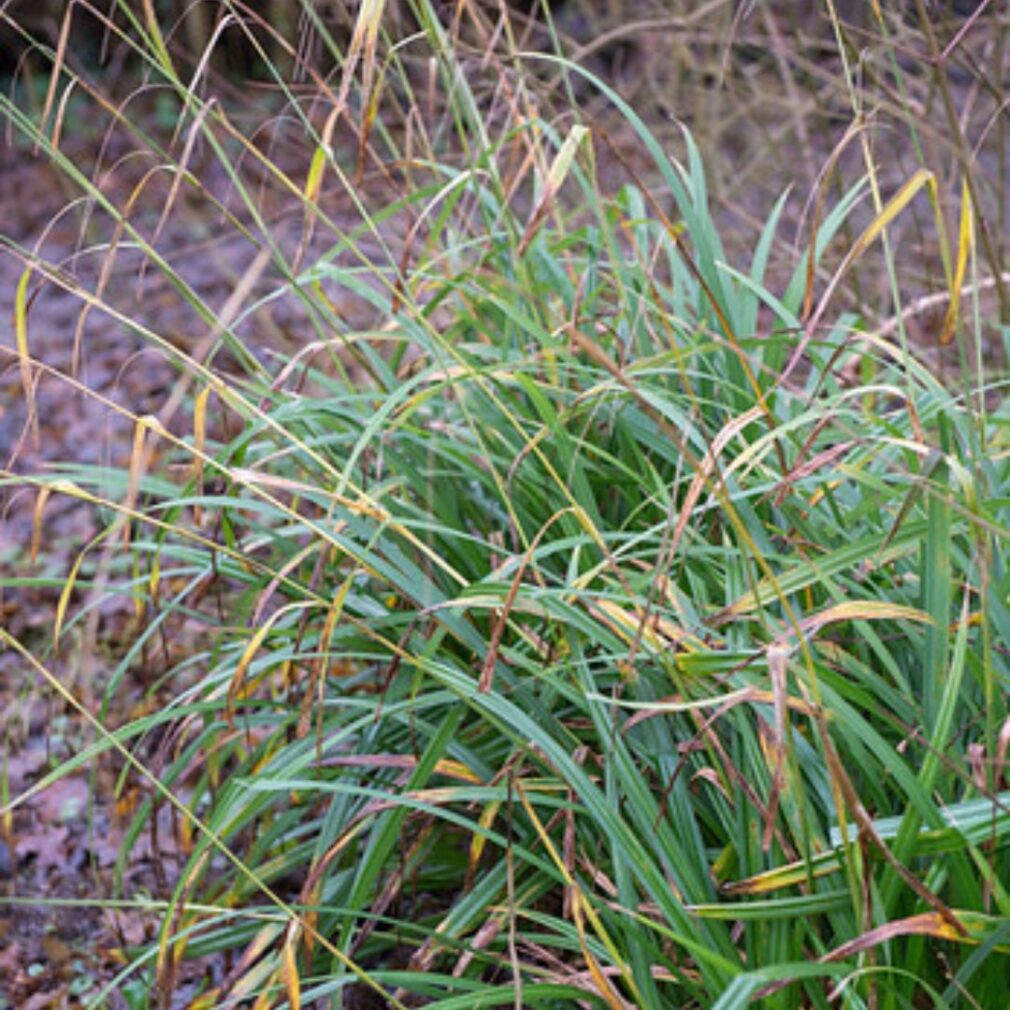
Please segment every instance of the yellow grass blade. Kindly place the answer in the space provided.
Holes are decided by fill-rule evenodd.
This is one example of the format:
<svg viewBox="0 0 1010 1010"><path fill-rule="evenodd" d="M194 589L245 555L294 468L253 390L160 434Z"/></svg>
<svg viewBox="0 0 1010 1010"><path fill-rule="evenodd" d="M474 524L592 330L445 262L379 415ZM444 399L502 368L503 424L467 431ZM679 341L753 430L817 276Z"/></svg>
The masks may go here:
<svg viewBox="0 0 1010 1010"><path fill-rule="evenodd" d="M205 386L195 398L194 405L193 428L193 459L191 477L198 494L202 492L206 431L206 420L207 404L211 390L211 386ZM202 506L194 506L194 518L198 526L202 525L203 513Z"/></svg>
<svg viewBox="0 0 1010 1010"><path fill-rule="evenodd" d="M543 192L531 216L517 250L516 256L521 256L525 253L554 202L555 198L570 170L577 152L583 141L589 133L588 127L575 125L563 142L548 171Z"/></svg>
<svg viewBox="0 0 1010 1010"><path fill-rule="evenodd" d="M862 600L841 602L800 620L800 627L803 632L810 634L831 623L860 620L908 620L920 623L932 624L933 620L925 611L909 606L889 603L885 601Z"/></svg>
<svg viewBox="0 0 1010 1010"><path fill-rule="evenodd" d="M315 150L312 157L303 192L303 199L308 203L314 204L318 199L328 154L325 145L321 143ZM329 122L333 121L334 117L332 113Z"/></svg>
<svg viewBox="0 0 1010 1010"><path fill-rule="evenodd" d="M536 813L521 782L516 781L516 788L521 803L532 823L545 849L562 876L572 896L572 914L582 950L591 974L598 987L599 993L614 1010L627 1010L626 1005L603 972L586 943L583 916L588 919L598 937L612 958L637 1000L640 996L631 974L595 911L586 899L578 883L572 875Z"/></svg>
<svg viewBox="0 0 1010 1010"><path fill-rule="evenodd" d="M808 321L804 338L794 352L783 373L787 377L796 365L808 340L816 330L835 290L854 262L884 231L915 197L924 186L929 187L934 207L938 206L937 184L933 172L920 168L899 189L879 212L855 242L832 277L813 314Z"/></svg>
<svg viewBox="0 0 1010 1010"><path fill-rule="evenodd" d="M917 935L929 936L939 940L961 942L976 945L984 941L1004 922L1001 918L968 911L952 910L953 914L964 928L964 933L958 933L949 922L935 912L924 913L885 923L834 949L819 959L826 962L841 960L879 945L898 936ZM1010 948L1005 944L996 944L992 949L1004 954L1010 953Z"/></svg>
<svg viewBox="0 0 1010 1010"><path fill-rule="evenodd" d="M468 880L475 873L486 846L488 836L483 832L475 832L472 837L469 850L468 861ZM478 819L478 823L482 829L489 830L494 822L502 805L502 801L493 801L484 806Z"/></svg>
<svg viewBox="0 0 1010 1010"><path fill-rule="evenodd" d="M969 253L974 249L975 236L973 207L968 182L964 180L962 186L962 199L957 254L954 274L951 285L949 305L944 320L939 340L940 345L947 345L952 338L958 322L960 301Z"/></svg>
<svg viewBox="0 0 1010 1010"><path fill-rule="evenodd" d="M584 900L581 891L576 888L573 894L572 912L575 926L583 956L598 993L602 996L611 1010L627 1010L626 1005L602 970L597 960L590 950L586 937L583 909Z"/></svg>
<svg viewBox="0 0 1010 1010"><path fill-rule="evenodd" d="M926 184L935 187L935 178L932 172L920 167L891 198L856 241L846 257L842 269L846 268L868 248L893 221Z"/></svg>
<svg viewBox="0 0 1010 1010"><path fill-rule="evenodd" d="M50 486L43 486L39 490L33 515L30 548L30 560L33 565L37 560L41 539L42 518L44 509L52 490Z"/></svg>
<svg viewBox="0 0 1010 1010"><path fill-rule="evenodd" d="M133 439L129 465L127 489L125 501L125 509L130 512L135 510L140 480L141 480L144 460L144 448L146 433L146 427L143 418L138 418L134 427ZM123 523L123 547L128 549L130 542L131 526L128 520Z"/></svg>
<svg viewBox="0 0 1010 1010"><path fill-rule="evenodd" d="M296 957L296 949L299 931L294 923L295 928L289 929L282 953L282 973L291 1010L301 1010L301 997L300 980Z"/></svg>
<svg viewBox="0 0 1010 1010"><path fill-rule="evenodd" d="M83 549L75 558L61 592L56 608L53 631L53 652L58 655L59 641L68 606L76 583L77 577L87 552Z"/></svg>
<svg viewBox="0 0 1010 1010"><path fill-rule="evenodd" d="M313 601L299 601L280 608L269 616L257 630L246 647L235 669L228 687L225 717L228 722L233 725L234 715L234 704L242 696L246 672L252 660L277 621L291 611L300 610L316 605Z"/></svg>
<svg viewBox="0 0 1010 1010"><path fill-rule="evenodd" d="M26 402L29 427L36 449L39 445L39 430L34 395L34 390L27 337L27 292L32 272L30 267L22 273L16 290L14 312L15 336L23 389Z"/></svg>
<svg viewBox="0 0 1010 1010"><path fill-rule="evenodd" d="M332 602L318 643L319 661L313 665L310 686L305 692L303 704L296 726L296 737L302 740L308 733L311 725L312 703L316 691L322 683L329 668L329 653L332 637L341 616L347 595L358 573L356 568L349 573L335 594Z"/></svg>

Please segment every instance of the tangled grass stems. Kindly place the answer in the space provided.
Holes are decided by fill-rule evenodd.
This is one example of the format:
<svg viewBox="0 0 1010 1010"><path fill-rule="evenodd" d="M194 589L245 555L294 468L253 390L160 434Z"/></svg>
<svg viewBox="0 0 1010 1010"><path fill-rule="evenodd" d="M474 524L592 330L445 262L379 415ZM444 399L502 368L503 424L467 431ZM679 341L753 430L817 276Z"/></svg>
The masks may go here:
<svg viewBox="0 0 1010 1010"><path fill-rule="evenodd" d="M133 983L166 1006L187 957L235 956L191 1005L346 1005L363 980L393 1006L742 1007L1000 1005L1007 967L1006 653L1007 415L998 377L952 392L904 341L835 306L840 280L929 188L924 167L845 239L865 186L857 181L823 218L783 279L770 277L784 201L769 216L746 266L731 266L710 202L703 159L686 130L678 161L613 87L559 57L502 56L482 14L444 26L429 3L415 5L416 34L383 41L383 3L363 4L336 87L314 81L333 109L317 127L291 87L281 91L307 139L297 158L240 139L230 114L180 78L171 36L138 19L122 37L179 98L177 141L191 129L232 191L213 200L262 261L218 311L157 247L166 215L149 231L61 152L41 120L0 99L7 121L50 155L114 230L93 288L10 239L31 281L37 274L171 355L183 385L164 419L103 401L133 429L133 452L119 470L70 461L28 479L4 469L3 485L41 488L36 527L51 496L76 496L115 523L80 554L61 590L52 653L100 604L80 585L118 587L136 608L136 640L105 684L110 703L133 664L161 651L160 710L100 735L54 777L115 749L151 788L126 836L134 841L170 797L184 856L154 944L136 955ZM572 109L554 118L533 74L544 63L602 94L655 163L663 199L637 185L603 186L594 134ZM107 286L123 232L207 328L187 349L121 308ZM295 305L307 336L293 347L255 345L246 335L265 311ZM181 186L201 190L192 144L150 148L176 175L165 214L184 214ZM25 399L50 366L34 357L28 282L15 305ZM262 213L271 183L288 204L295 237ZM172 660L165 640L167 627L190 628L192 649ZM947 261L975 267L972 231L965 226ZM369 182L397 193L380 211L370 204ZM353 189L351 223L335 197ZM829 293L809 312L814 284Z"/></svg>

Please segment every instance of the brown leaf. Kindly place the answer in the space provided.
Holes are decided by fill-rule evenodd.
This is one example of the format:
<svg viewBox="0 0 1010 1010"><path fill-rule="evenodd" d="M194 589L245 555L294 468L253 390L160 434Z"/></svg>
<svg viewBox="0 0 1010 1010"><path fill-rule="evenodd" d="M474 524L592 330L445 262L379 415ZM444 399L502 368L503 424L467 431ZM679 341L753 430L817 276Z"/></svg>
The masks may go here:
<svg viewBox="0 0 1010 1010"><path fill-rule="evenodd" d="M51 935L45 935L42 940L42 947L50 966L54 968L58 968L70 961L74 953L70 946L58 937Z"/></svg>

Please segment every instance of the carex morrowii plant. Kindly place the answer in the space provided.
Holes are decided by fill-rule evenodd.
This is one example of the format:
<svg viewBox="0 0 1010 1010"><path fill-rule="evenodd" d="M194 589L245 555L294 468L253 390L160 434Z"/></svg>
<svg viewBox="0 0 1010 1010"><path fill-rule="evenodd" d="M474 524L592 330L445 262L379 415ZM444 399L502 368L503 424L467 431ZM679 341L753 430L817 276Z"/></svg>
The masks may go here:
<svg viewBox="0 0 1010 1010"><path fill-rule="evenodd" d="M537 26L497 5L363 2L354 11L305 2L282 24L243 4L196 5L172 22L156 3L118 4L100 23L135 89L119 99L59 36L0 102L8 127L72 190L84 253L60 262L4 233L0 241L21 262L8 364L22 383L27 436L47 437L35 396L52 382L108 413L128 450L118 460L3 472L6 487L35 490L35 533L58 497L92 510L101 526L64 575L49 649L36 654L2 630L24 667L88 714L95 741L56 775L111 752L139 797L122 854L168 810L176 862L158 902L160 929L94 1000L170 1006L184 977L190 1005L673 1008L1002 1006L1010 963L1006 767L1008 426L1003 385L983 360L987 260L977 255L978 202L967 183L957 204L926 158L898 181L883 177L865 118L847 140L866 160L844 188L837 151L799 228L785 196L770 211L747 257L727 253L692 132L659 133L603 76L525 39L562 41L563 25L545 9ZM912 212L935 240L943 284L923 297L940 310L935 340L962 350L955 383L938 379L932 352L908 339L901 285L922 280L890 238ZM87 382L89 338L115 328L172 370L144 410ZM130 632L90 708L58 679L68 648L100 648L100 608L117 592L131 604ZM36 355L33 310L54 289L79 305L65 368ZM875 5L864 22L898 82L886 100L914 114L895 21ZM852 301L850 283L871 257L895 301L889 320ZM839 96L863 117L844 24L827 4L839 55ZM155 700L118 725L114 699L140 670ZM90 109L105 139L93 164L81 161L72 131ZM257 72L243 87L221 59L225 38Z"/></svg>

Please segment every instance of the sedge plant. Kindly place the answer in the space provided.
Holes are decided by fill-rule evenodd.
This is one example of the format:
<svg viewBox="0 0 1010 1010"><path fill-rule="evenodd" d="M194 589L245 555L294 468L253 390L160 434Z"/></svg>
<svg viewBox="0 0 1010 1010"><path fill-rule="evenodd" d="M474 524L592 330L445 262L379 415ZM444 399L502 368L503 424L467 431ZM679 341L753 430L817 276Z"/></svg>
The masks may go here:
<svg viewBox="0 0 1010 1010"><path fill-rule="evenodd" d="M206 91L210 59L185 62L151 4L109 22L179 117L173 138L139 137L172 177L161 221L133 217L153 172L120 204L62 151L49 117L0 98L6 121L52 161L112 232L99 243L107 268L89 286L7 237L24 270L14 300L16 366L27 410L40 376L92 397L130 433L128 460L119 468L64 461L32 475L4 471L3 483L37 491L36 526L53 496L74 499L105 521L61 583L50 650L37 656L3 630L3 644L89 718L95 740L53 777L110 754L143 796L127 832L121 863L161 809L171 809L183 858L157 905L160 927L95 1001L124 995L167 1007L188 962L230 958L188 1005L669 1008L1001 1006L1010 952L1006 781L1007 415L1001 382L966 363L963 386L949 388L898 332L838 306L847 277L884 245L890 228L912 209L939 207L936 175L924 166L884 193L872 171L823 205L803 249L784 267L778 236L788 198L774 205L747 259L728 255L708 192L705 163L688 129L663 142L608 82L560 55L519 51L511 24L474 10L448 21L422 0L390 28L383 2L364 3L343 37L306 2L302 11L337 71L327 78L245 7L225 4L273 78L279 129L300 132L297 151L254 141ZM178 377L158 411L139 413L33 355L31 286L57 285L170 361ZM251 257L224 304L212 305L158 241L188 187L247 242ZM84 632L106 593L131 601L135 633L90 711L60 683L61 641ZM106 278L128 249L170 284L202 330L185 347L115 300ZM651 161L651 175L605 186L600 167L612 133L563 100L591 93ZM949 272L950 335L967 341L959 294L978 280L975 234L969 209L955 232L939 227ZM116 726L110 715L132 669L163 652L156 707ZM252 340L257 324L281 306L296 315L299 339ZM278 51L312 84L321 115L285 76ZM228 180L227 196L201 181L195 151ZM53 74L100 95L54 51ZM181 627L191 636L183 657L169 656L164 640ZM542 93L543 80L563 81L562 98ZM288 217L266 213L268 190Z"/></svg>

